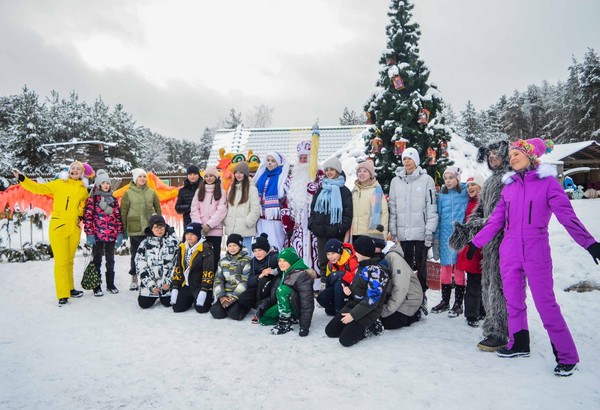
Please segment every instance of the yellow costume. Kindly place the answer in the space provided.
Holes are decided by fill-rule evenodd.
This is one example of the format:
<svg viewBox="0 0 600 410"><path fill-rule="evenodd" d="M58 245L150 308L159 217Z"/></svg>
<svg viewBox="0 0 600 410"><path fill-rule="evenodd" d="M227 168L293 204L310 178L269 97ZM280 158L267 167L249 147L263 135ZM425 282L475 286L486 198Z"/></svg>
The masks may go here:
<svg viewBox="0 0 600 410"><path fill-rule="evenodd" d="M83 214L85 204L89 194L82 181L70 178L53 180L44 184L40 184L25 177L21 184L23 188L35 194L46 195L53 198L53 204L49 226L49 238L55 260L54 267L54 275L57 299L70 298L70 291L74 288L73 267L75 253L80 242L81 230L79 222Z"/></svg>

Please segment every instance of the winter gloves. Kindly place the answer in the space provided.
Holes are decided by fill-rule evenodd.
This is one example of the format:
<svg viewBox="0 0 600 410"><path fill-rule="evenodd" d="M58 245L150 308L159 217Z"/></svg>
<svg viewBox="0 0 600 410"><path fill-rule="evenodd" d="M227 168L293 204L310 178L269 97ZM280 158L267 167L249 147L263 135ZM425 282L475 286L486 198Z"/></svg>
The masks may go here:
<svg viewBox="0 0 600 410"><path fill-rule="evenodd" d="M588 251L591 255L595 263L598 265L600 260L600 243L597 242L587 248Z"/></svg>
<svg viewBox="0 0 600 410"><path fill-rule="evenodd" d="M432 246L433 257L435 260L439 260L440 258L440 251L439 242L438 240L434 240Z"/></svg>
<svg viewBox="0 0 600 410"><path fill-rule="evenodd" d="M197 298L196 302L196 306L203 306L206 300L207 296L207 292L205 291L200 291Z"/></svg>
<svg viewBox="0 0 600 410"><path fill-rule="evenodd" d="M431 247L433 243L433 234L428 233L428 234L425 235L424 243L425 247Z"/></svg>
<svg viewBox="0 0 600 410"><path fill-rule="evenodd" d="M177 289L173 289L171 293L170 300L170 305L175 305L177 300L179 290Z"/></svg>
<svg viewBox="0 0 600 410"><path fill-rule="evenodd" d="M115 244L115 247L118 248L122 245L123 241L123 234L118 234Z"/></svg>
<svg viewBox="0 0 600 410"><path fill-rule="evenodd" d="M96 242L95 235L87 235L86 242L87 245L90 246L94 246Z"/></svg>
<svg viewBox="0 0 600 410"><path fill-rule="evenodd" d="M472 242L468 242L467 244L469 248L468 247L467 255L467 259L472 261L473 257L478 249Z"/></svg>

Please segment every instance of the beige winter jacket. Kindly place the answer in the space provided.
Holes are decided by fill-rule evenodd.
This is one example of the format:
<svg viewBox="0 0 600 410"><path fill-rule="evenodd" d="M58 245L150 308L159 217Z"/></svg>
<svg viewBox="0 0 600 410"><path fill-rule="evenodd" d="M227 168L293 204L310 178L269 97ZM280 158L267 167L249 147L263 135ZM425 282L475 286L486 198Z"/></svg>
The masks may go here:
<svg viewBox="0 0 600 410"><path fill-rule="evenodd" d="M358 181L355 181L355 186L352 192L353 206L352 235L354 236L380 233L374 229L369 229L370 216L371 210L371 199L375 194L375 188L381 185L376 181L371 185L363 187L359 186ZM389 219L388 212L388 203L384 193L381 202L381 209L380 224L384 226L384 235L387 236Z"/></svg>

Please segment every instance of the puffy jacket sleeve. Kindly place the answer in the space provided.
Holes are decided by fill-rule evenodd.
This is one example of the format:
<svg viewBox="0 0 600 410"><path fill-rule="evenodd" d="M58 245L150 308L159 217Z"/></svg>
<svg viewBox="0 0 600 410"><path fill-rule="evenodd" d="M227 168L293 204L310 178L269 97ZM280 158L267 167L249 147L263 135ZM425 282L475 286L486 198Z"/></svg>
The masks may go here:
<svg viewBox="0 0 600 410"><path fill-rule="evenodd" d="M564 226L576 243L586 249L597 241L595 239L583 225L576 215L572 207L571 203L563 189L555 178L550 178L548 190L548 203L552 211L555 215L558 221Z"/></svg>
<svg viewBox="0 0 600 410"><path fill-rule="evenodd" d="M249 196L248 200L249 206L249 212L245 219L245 223L247 228L252 228L256 226L261 214L261 209L260 200L258 195L258 191L255 185L250 182L249 191Z"/></svg>
<svg viewBox="0 0 600 410"><path fill-rule="evenodd" d="M215 299L216 300L217 300L221 297L226 295L226 293L224 289L225 279L222 269L222 267L220 263L219 264L214 278L213 291Z"/></svg>
<svg viewBox="0 0 600 410"><path fill-rule="evenodd" d="M345 186L341 188L342 200L342 220L338 227L340 235L344 235L352 226L353 213L353 209L352 192Z"/></svg>
<svg viewBox="0 0 600 410"><path fill-rule="evenodd" d="M505 217L506 203L503 195L502 195L489 219L483 229L473 238L472 242L476 247L481 248L494 238L494 237L504 226L506 222Z"/></svg>
<svg viewBox="0 0 600 410"><path fill-rule="evenodd" d="M299 323L300 327L304 329L309 329L311 324L314 311L314 299L313 288L314 280L311 275L304 271L299 276L295 282L294 289L298 292L300 304Z"/></svg>
<svg viewBox="0 0 600 410"><path fill-rule="evenodd" d="M84 231L86 235L95 235L96 232L94 220L95 214L95 208L94 210L95 205L94 196L90 196L87 200L86 203L83 220L84 224ZM118 223L121 223L120 219Z"/></svg>
<svg viewBox="0 0 600 410"><path fill-rule="evenodd" d="M241 293L243 293L247 288L248 276L250 272L250 261L248 257L244 257L240 259L240 265L237 269L236 273L237 285L233 292L231 296L237 299Z"/></svg>
<svg viewBox="0 0 600 410"><path fill-rule="evenodd" d="M427 179L426 190L426 230L425 235L432 234L436 231L438 224L438 216L435 185L433 179L428 175L426 175Z"/></svg>
<svg viewBox="0 0 600 410"><path fill-rule="evenodd" d="M394 177L390 183L389 198L389 231L393 239L397 239L397 214L396 193L396 187L395 189L397 177Z"/></svg>
<svg viewBox="0 0 600 410"><path fill-rule="evenodd" d="M184 280L183 264L184 248L181 246L179 246L176 253L174 258L175 264L171 278L171 287L174 289L179 289L182 287Z"/></svg>
<svg viewBox="0 0 600 410"><path fill-rule="evenodd" d="M198 190L196 190L193 197L190 208L190 217L192 221L193 222L202 223L201 214L201 204L198 198Z"/></svg>
<svg viewBox="0 0 600 410"><path fill-rule="evenodd" d="M215 278L214 265L214 261L215 255L214 250L211 244L207 242L204 242L203 261L202 273L201 290L207 292L213 289L214 282Z"/></svg>
<svg viewBox="0 0 600 410"><path fill-rule="evenodd" d="M190 211L190 205L185 199L185 188L184 190L185 185L178 191L177 200L175 206L175 211L179 214L183 214Z"/></svg>
<svg viewBox="0 0 600 410"><path fill-rule="evenodd" d="M152 190L153 194L153 207L156 214L161 215L162 215L162 211L159 198L158 195L155 190Z"/></svg>
<svg viewBox="0 0 600 410"><path fill-rule="evenodd" d="M123 231L127 231L127 218L130 208L130 204L129 193L126 191L123 196L121 200L121 206L120 204L121 214L121 218Z"/></svg>
<svg viewBox="0 0 600 410"><path fill-rule="evenodd" d="M384 305L380 316L385 317L389 316L399 310L406 298L410 287L411 275L414 275L413 270L403 258L396 254L389 254L386 258L391 268L391 276L389 280L391 281L391 293Z"/></svg>
<svg viewBox="0 0 600 410"><path fill-rule="evenodd" d="M42 184L36 182L32 180L25 176L25 179L20 182L21 186L28 191L35 194L53 196L54 194L55 183L60 180L55 180Z"/></svg>
<svg viewBox="0 0 600 410"><path fill-rule="evenodd" d="M222 224L227 214L228 207L227 202L226 195L224 191L222 191L222 195L220 200L218 201L216 209L214 213L210 216L206 222L211 228L215 228Z"/></svg>
<svg viewBox="0 0 600 410"><path fill-rule="evenodd" d="M152 274L150 266L148 262L147 248L147 239L144 239L140 244L140 245L135 256L135 260L136 272L144 286L146 288L152 293L153 289L157 286L155 278Z"/></svg>
<svg viewBox="0 0 600 410"><path fill-rule="evenodd" d="M386 238L389 231L389 209L388 202L386 198L385 194L384 194L381 201L381 216L380 220L382 225L384 226L384 230L383 232L386 236Z"/></svg>
<svg viewBox="0 0 600 410"><path fill-rule="evenodd" d="M113 212L115 216L115 226L117 234L122 234L124 231L121 214L121 210L119 205L116 201L114 209L113 207Z"/></svg>

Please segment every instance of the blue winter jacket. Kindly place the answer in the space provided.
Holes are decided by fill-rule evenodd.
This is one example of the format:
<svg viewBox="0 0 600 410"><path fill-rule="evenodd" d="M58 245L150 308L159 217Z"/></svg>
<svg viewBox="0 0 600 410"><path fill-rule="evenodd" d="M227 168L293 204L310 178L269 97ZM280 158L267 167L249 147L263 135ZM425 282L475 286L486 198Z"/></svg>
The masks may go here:
<svg viewBox="0 0 600 410"><path fill-rule="evenodd" d="M454 251L449 245L449 239L454 229L454 222L464 223L467 205L469 200L465 183L460 183L461 190L460 194L456 189L449 190L447 194L440 193L438 199L438 208L439 222L436 230L433 236L439 241L440 259L441 265L452 265L456 263L457 259L457 251Z"/></svg>

